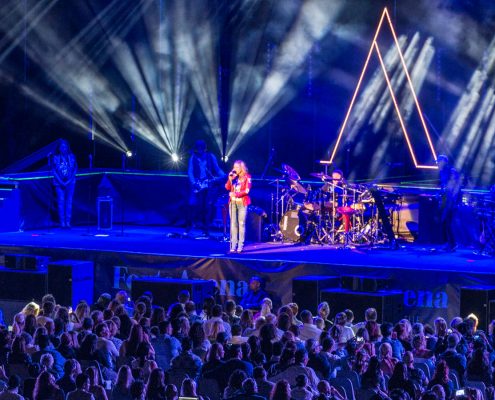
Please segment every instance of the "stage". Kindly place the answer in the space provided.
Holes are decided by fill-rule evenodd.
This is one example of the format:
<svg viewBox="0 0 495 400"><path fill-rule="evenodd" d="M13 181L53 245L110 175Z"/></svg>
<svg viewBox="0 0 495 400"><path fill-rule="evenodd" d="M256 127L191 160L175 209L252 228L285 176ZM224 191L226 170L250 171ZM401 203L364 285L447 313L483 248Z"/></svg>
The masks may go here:
<svg viewBox="0 0 495 400"><path fill-rule="evenodd" d="M449 318L459 314L461 305L461 288L495 286L495 263L493 258L475 254L474 248L461 248L452 253L446 253L431 246L422 246L403 242L398 250L391 250L385 247L358 246L353 249L343 249L335 245L313 245L301 246L290 243L248 243L243 254L227 254L228 246L219 232L214 232L210 239L199 238L200 231L192 231L189 236L183 235L183 229L171 227L148 227L123 225L108 231L97 231L95 226L77 227L67 231L56 228L0 233L0 252L4 254L30 254L51 257L52 261L65 260L81 260L94 262L94 298L100 293L122 289L131 290L133 278L148 276L179 279L202 279L215 280L219 297L239 299L246 289L249 278L253 275L260 275L266 283L266 289L278 304L287 303L300 293L294 293L293 280L306 276L368 279L381 281L384 286L379 288L379 293L400 293L403 298L400 316L427 321L439 315ZM343 304L331 304L332 312L350 306ZM24 296L25 300L31 299L28 291Z"/></svg>

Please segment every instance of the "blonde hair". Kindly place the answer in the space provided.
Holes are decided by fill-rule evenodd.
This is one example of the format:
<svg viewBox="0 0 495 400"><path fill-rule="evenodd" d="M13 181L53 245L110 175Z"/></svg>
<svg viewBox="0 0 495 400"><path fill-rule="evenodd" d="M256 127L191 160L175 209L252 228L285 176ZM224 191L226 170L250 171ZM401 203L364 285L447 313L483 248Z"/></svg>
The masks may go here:
<svg viewBox="0 0 495 400"><path fill-rule="evenodd" d="M244 161L242 160L237 160L234 162L234 166L236 164L240 166L242 175L243 174L247 174L248 173L248 169Z"/></svg>
<svg viewBox="0 0 495 400"><path fill-rule="evenodd" d="M40 310L40 306L36 303L34 302L30 302L23 308L22 313L27 316L28 315L34 315L35 317L38 316L39 310Z"/></svg>

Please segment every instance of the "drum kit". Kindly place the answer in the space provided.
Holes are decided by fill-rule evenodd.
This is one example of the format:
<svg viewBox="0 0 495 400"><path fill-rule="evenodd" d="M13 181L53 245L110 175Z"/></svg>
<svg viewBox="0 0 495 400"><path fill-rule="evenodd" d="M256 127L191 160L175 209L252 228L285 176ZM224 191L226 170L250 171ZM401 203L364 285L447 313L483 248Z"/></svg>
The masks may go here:
<svg viewBox="0 0 495 400"><path fill-rule="evenodd" d="M339 244L346 248L354 244L373 244L382 242L384 237L373 197L368 186L352 184L322 172L310 173L311 176L320 180L322 185L304 186L299 175L296 170L287 164L282 164L281 173L282 177L270 182L275 186L275 190L271 197L271 223L266 229L265 234L274 242L288 242L306 244Z"/></svg>

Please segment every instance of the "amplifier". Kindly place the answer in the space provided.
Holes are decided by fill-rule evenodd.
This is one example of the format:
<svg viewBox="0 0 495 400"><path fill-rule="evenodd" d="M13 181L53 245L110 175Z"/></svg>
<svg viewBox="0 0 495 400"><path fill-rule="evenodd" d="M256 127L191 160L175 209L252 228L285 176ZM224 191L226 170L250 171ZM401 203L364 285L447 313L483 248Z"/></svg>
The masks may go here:
<svg viewBox="0 0 495 400"><path fill-rule="evenodd" d="M45 270L50 260L50 257L45 256L41 256L21 254L5 254L5 267L10 269L21 270Z"/></svg>

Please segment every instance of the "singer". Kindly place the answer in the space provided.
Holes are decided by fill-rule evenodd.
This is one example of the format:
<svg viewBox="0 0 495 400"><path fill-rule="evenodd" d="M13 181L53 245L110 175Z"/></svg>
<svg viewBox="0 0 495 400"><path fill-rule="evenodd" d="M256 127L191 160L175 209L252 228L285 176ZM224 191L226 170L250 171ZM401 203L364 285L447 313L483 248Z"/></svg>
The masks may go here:
<svg viewBox="0 0 495 400"><path fill-rule="evenodd" d="M246 165L243 160L236 160L233 166L233 170L229 174L225 187L229 192L230 233L230 253L242 253L245 239L245 229L247 213L247 209L251 201L249 195L251 187L251 177L248 172Z"/></svg>

